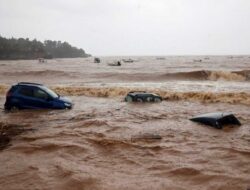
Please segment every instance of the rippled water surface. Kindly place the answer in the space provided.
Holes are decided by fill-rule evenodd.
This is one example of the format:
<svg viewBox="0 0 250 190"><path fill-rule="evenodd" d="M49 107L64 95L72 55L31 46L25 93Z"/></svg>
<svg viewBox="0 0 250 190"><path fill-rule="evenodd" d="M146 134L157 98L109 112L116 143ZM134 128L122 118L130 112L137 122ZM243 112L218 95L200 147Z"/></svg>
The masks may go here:
<svg viewBox="0 0 250 190"><path fill-rule="evenodd" d="M0 150L0 189L80 189L178 189L182 190L191 189L203 190L218 189L238 189L247 190L250 186L250 96L250 58L246 56L241 57L202 57L168 57L164 59L157 57L130 57L136 61L132 63L122 63L121 67L107 65L122 57L103 57L100 64L93 63L93 58L83 59L61 59L49 60L45 63L39 63L35 60L27 61L0 61L0 107L3 107L5 99L4 94L11 84L22 81L28 81L44 83L63 95L69 96L75 104L73 110L24 110L13 113L0 112L0 129L11 128L13 134L7 147ZM191 122L189 118L198 114L217 111L234 113L242 123L240 127L228 125L219 130L196 123ZM160 103L127 103L123 101L124 96L129 90L144 89L159 93L163 96L164 101ZM14 133L15 129L22 132Z"/></svg>

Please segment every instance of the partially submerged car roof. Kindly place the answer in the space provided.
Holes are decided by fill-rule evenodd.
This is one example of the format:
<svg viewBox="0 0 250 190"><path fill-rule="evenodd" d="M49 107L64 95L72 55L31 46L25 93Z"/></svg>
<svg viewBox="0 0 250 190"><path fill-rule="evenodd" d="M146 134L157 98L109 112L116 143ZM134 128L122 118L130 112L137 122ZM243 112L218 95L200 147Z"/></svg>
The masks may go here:
<svg viewBox="0 0 250 190"><path fill-rule="evenodd" d="M148 93L145 91L131 91L128 93Z"/></svg>
<svg viewBox="0 0 250 190"><path fill-rule="evenodd" d="M26 82L20 82L16 84L19 85L28 85L39 86L43 86L43 84L36 83Z"/></svg>
<svg viewBox="0 0 250 190"><path fill-rule="evenodd" d="M231 113L216 112L214 113L210 113L199 115L190 119L192 121L201 123L215 127L220 129L224 126L223 125L231 124L236 125L241 125L240 121Z"/></svg>

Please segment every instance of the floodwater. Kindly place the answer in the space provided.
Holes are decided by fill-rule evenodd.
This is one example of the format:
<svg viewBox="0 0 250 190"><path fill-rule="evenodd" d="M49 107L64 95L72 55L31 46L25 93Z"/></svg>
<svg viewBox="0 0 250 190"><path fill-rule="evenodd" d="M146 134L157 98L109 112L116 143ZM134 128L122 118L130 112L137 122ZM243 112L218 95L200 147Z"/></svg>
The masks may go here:
<svg viewBox="0 0 250 190"><path fill-rule="evenodd" d="M247 190L250 186L250 57L243 56L162 57L129 57L136 61L132 63L124 63L120 66L109 66L108 64L125 57L103 57L101 64L93 63L93 58L79 59L59 59L49 60L45 63L39 63L35 60L23 61L0 61L0 106L4 104L6 90L14 83L23 81L43 83L52 88L62 95L70 97L75 104L73 110L25 110L12 113L0 112L0 129L11 129L12 136L8 145L0 150L0 189L19 189L28 190L39 189L72 190L101 189L105 190L120 189L135 189L208 190L212 189L219 190ZM234 113L241 122L241 126L226 126L220 130L190 121L190 117L199 114L218 111ZM131 90L146 90L159 93L165 100L160 103L127 103L123 101L125 94Z"/></svg>

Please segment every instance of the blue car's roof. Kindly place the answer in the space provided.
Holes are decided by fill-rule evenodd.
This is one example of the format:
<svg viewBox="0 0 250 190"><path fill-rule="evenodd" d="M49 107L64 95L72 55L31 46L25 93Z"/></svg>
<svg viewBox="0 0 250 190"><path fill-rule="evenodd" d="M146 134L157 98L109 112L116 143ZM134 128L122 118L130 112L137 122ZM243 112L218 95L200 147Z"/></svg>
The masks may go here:
<svg viewBox="0 0 250 190"><path fill-rule="evenodd" d="M16 85L26 86L33 87L37 87L45 91L53 97L56 98L54 97L58 97L60 96L53 91L42 84L36 83L25 82L21 82Z"/></svg>

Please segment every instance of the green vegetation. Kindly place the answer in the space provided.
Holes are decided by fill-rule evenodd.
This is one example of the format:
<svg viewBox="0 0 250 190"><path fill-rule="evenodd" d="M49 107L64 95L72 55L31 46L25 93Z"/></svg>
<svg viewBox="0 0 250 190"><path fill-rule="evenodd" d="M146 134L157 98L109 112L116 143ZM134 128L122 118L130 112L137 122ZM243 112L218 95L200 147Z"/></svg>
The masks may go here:
<svg viewBox="0 0 250 190"><path fill-rule="evenodd" d="M45 58L49 59L54 58L66 58L85 57L89 57L90 55L85 53L84 49L79 49L70 45L70 44L66 42L56 41L47 40L43 43L35 39L33 40L29 40L29 38L23 39L25 38L14 39L16 38L9 38L11 39L4 38L0 36L0 58L1 60L22 59L30 59Z"/></svg>

